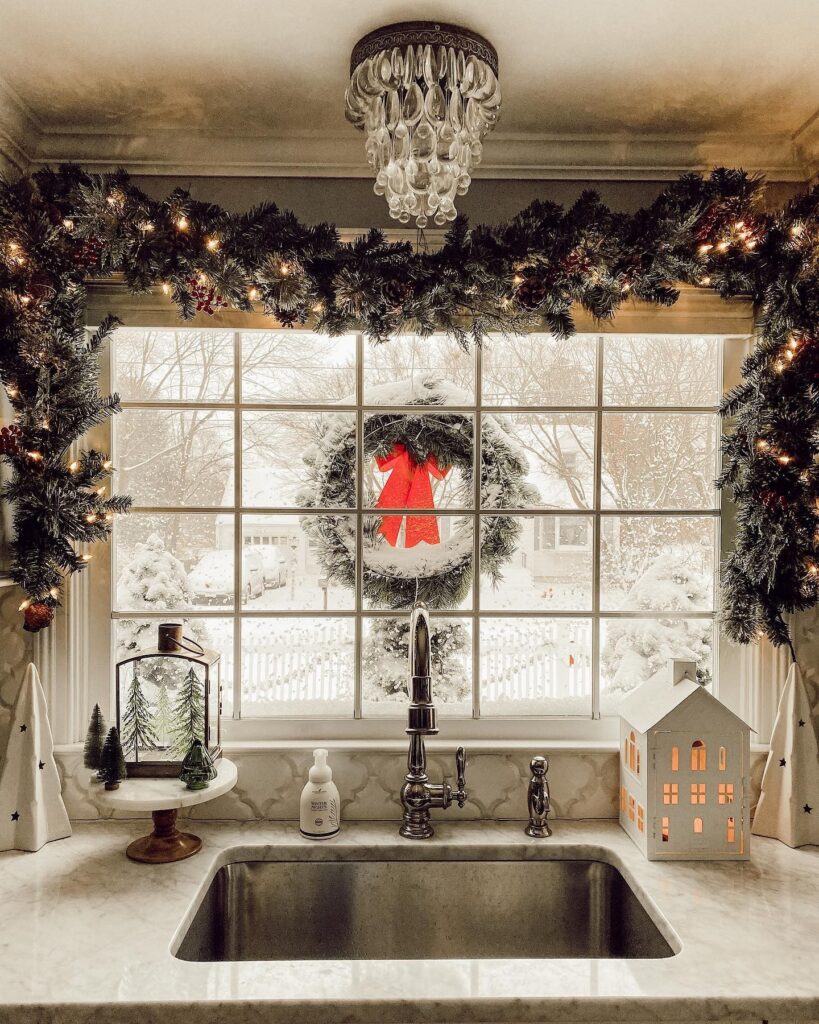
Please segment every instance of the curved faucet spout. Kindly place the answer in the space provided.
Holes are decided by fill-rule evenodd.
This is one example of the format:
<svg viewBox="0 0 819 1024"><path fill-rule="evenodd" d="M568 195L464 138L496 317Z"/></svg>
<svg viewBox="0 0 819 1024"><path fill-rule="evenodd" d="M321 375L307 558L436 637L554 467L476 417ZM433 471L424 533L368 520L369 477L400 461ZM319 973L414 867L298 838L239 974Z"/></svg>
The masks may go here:
<svg viewBox="0 0 819 1024"><path fill-rule="evenodd" d="M431 642L429 618L429 614L425 604L418 600L413 607L410 624L410 676L415 677L429 677L431 673Z"/></svg>

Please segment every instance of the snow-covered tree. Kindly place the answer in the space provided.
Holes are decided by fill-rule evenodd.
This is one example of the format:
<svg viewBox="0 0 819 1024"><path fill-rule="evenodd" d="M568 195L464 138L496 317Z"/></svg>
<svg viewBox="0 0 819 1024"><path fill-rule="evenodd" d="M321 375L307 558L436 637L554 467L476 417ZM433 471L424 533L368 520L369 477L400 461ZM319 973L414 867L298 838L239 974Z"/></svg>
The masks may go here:
<svg viewBox="0 0 819 1024"><path fill-rule="evenodd" d="M154 715L153 710L143 690L138 672L135 667L132 678L128 688L125 706L122 718L122 745L124 750L131 753L136 757L139 751L152 750L156 748L157 742L154 726Z"/></svg>
<svg viewBox="0 0 819 1024"><path fill-rule="evenodd" d="M406 702L408 698L409 618L405 616L400 619L390 618L375 618L364 641L362 653L365 700ZM431 623L430 647L436 699L444 704L467 700L471 690L468 648L469 640L469 627L456 620L434 617Z"/></svg>
<svg viewBox="0 0 819 1024"><path fill-rule="evenodd" d="M165 548L164 540L156 533L151 533L144 542L136 544L132 558L123 568L117 583L117 607L135 611L142 609L151 611L178 610L190 607L192 600L185 569L181 561ZM120 620L118 627L118 655L121 659L138 650L155 646L156 623L150 621Z"/></svg>
<svg viewBox="0 0 819 1024"><path fill-rule="evenodd" d="M173 723L171 735L171 750L174 757L185 757L195 738L204 741L204 687L193 667L191 667L177 690L173 707Z"/></svg>
<svg viewBox="0 0 819 1024"><path fill-rule="evenodd" d="M662 619L610 620L607 626L606 637L601 656L601 669L609 693L627 692L660 669L670 657L685 658L697 661L700 682L709 682L712 641L712 624L710 620L664 618ZM688 568L676 556L664 554L657 557L628 591L622 604L623 611L667 611L671 616L699 611L708 606L708 584L705 574Z"/></svg>

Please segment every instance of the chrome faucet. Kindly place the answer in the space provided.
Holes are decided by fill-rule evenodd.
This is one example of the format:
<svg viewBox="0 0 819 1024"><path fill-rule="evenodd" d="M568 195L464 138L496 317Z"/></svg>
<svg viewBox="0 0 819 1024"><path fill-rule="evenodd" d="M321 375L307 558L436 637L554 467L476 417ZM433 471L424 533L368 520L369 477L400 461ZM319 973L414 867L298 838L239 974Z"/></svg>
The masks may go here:
<svg viewBox="0 0 819 1024"><path fill-rule="evenodd" d="M462 809L467 797L465 786L465 751L461 745L456 750L457 790L445 781L440 784L430 783L426 770L426 754L423 736L438 734L437 711L432 701L431 656L431 638L428 612L424 603L417 601L412 611L409 642L410 700L406 733L410 738L406 776L400 794L403 811L403 819L399 832L403 837L411 839L426 839L434 835L429 813L431 808L448 808L454 799Z"/></svg>

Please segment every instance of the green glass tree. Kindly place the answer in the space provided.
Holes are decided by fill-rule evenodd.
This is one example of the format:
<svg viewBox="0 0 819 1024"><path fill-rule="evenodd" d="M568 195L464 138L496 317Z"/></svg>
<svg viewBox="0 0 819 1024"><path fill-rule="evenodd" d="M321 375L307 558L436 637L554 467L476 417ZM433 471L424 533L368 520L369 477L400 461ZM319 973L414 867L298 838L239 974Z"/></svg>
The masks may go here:
<svg viewBox="0 0 819 1024"><path fill-rule="evenodd" d="M199 739L195 739L183 762L180 778L190 790L200 790L206 788L212 780L216 777L217 773L211 757Z"/></svg>
<svg viewBox="0 0 819 1024"><path fill-rule="evenodd" d="M92 712L83 750L83 761L84 767L95 770L100 768L100 761L106 733L106 725L98 704L95 704Z"/></svg>
<svg viewBox="0 0 819 1024"><path fill-rule="evenodd" d="M171 749L174 757L185 757L195 739L204 739L204 687L192 666L179 687L173 709L173 727L171 735Z"/></svg>
<svg viewBox="0 0 819 1024"><path fill-rule="evenodd" d="M102 749L98 776L104 782L106 790L113 790L118 788L120 780L126 777L126 767L118 731L114 726L109 731Z"/></svg>
<svg viewBox="0 0 819 1024"><path fill-rule="evenodd" d="M154 729L154 716L153 711L144 693L136 667L127 694L126 705L122 719L122 742L124 749L132 753L137 759L139 750L151 750L157 748L157 741Z"/></svg>

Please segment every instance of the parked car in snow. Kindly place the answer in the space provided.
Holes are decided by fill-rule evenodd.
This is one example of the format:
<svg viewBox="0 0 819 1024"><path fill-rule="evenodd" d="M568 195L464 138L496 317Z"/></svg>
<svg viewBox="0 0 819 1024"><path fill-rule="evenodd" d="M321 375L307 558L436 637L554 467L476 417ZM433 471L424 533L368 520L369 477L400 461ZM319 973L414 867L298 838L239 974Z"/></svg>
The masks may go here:
<svg viewBox="0 0 819 1024"><path fill-rule="evenodd" d="M192 591L196 602L202 604L230 604L233 598L234 582L233 557L231 551L213 550L205 553L188 576L188 584ZM244 548L242 555L242 602L261 596L264 590L264 569L262 559L256 549Z"/></svg>
<svg viewBox="0 0 819 1024"><path fill-rule="evenodd" d="M295 554L286 545L272 544L255 545L249 549L258 553L261 558L263 569L263 580L265 589L279 588L285 585L292 567L295 560Z"/></svg>

